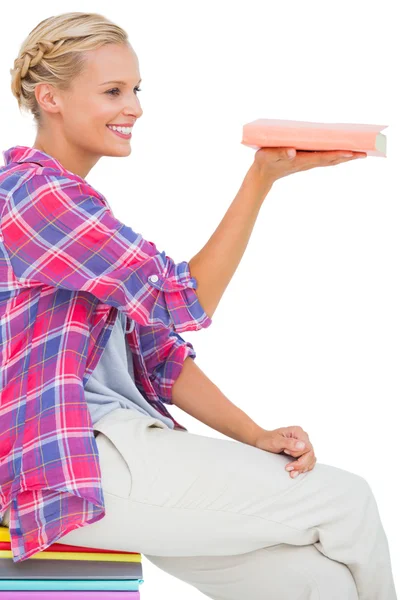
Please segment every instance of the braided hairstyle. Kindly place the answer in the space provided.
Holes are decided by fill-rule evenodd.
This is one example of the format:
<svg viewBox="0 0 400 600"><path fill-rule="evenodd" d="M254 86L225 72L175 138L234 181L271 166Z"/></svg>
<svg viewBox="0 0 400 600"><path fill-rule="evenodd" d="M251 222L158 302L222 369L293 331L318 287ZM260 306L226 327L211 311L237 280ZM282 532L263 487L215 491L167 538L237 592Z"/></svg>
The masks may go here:
<svg viewBox="0 0 400 600"><path fill-rule="evenodd" d="M101 15L96 13L69 12L47 18L39 23L29 34L20 47L18 56L14 61L14 66L10 71L12 77L11 84L12 93L17 99L20 112L24 110L33 115L36 125L40 127L42 123L40 108L36 99L35 92L36 86L41 83L48 83L63 91L67 91L73 79L81 74L85 66L85 52L102 46L109 43L118 44L129 44L127 33L120 27Z"/></svg>

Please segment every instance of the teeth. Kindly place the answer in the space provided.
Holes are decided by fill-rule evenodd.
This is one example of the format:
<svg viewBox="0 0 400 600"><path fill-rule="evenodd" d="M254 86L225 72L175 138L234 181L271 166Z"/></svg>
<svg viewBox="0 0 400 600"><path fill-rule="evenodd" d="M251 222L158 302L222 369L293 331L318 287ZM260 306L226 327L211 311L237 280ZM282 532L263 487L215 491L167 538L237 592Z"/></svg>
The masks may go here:
<svg viewBox="0 0 400 600"><path fill-rule="evenodd" d="M113 130L124 133L124 134L128 134L132 132L132 127L128 127L112 126L108 125L106 126Z"/></svg>

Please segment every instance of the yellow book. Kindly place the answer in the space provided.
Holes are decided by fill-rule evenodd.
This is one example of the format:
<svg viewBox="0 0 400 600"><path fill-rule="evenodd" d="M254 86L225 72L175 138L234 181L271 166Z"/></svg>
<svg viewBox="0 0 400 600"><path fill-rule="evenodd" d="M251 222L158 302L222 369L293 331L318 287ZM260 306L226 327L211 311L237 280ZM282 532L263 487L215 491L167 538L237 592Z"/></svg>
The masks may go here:
<svg viewBox="0 0 400 600"><path fill-rule="evenodd" d="M84 552L54 552L45 550L37 553L29 558L29 560L33 559L56 560L98 561L127 562L141 562L141 554L119 554ZM12 551L0 550L0 558L13 558Z"/></svg>
<svg viewBox="0 0 400 600"><path fill-rule="evenodd" d="M9 542L11 541L10 537L9 528L3 525L0 525L0 542Z"/></svg>
<svg viewBox="0 0 400 600"><path fill-rule="evenodd" d="M96 553L92 552L57 552L46 550L37 553L29 558L32 559L42 559L47 560L51 559L60 560L81 560L124 562L141 562L141 553L134 554L121 552L115 553L100 552ZM0 542L6 542L11 543L11 539L8 527L0 525ZM11 550L0 550L0 558L12 558L13 556Z"/></svg>

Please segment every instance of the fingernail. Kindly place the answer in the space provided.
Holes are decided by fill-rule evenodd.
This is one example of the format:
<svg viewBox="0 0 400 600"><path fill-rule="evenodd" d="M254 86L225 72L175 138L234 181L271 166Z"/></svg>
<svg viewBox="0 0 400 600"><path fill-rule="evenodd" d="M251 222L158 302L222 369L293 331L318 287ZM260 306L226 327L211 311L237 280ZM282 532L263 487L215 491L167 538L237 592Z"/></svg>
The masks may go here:
<svg viewBox="0 0 400 600"><path fill-rule="evenodd" d="M291 471L295 468L292 466L288 466L286 467L287 471Z"/></svg>
<svg viewBox="0 0 400 600"><path fill-rule="evenodd" d="M304 449L305 445L305 443L303 442L297 442L295 446L297 450L298 449Z"/></svg>
<svg viewBox="0 0 400 600"><path fill-rule="evenodd" d="M292 158L293 157L296 155L296 150L292 149L288 150L287 153L288 157Z"/></svg>
<svg viewBox="0 0 400 600"><path fill-rule="evenodd" d="M293 473L292 477L294 478L298 476L299 474L299 472L297 471Z"/></svg>
<svg viewBox="0 0 400 600"><path fill-rule="evenodd" d="M342 153L342 155L340 156L347 157L352 157L353 155L353 153L349 152L347 153Z"/></svg>

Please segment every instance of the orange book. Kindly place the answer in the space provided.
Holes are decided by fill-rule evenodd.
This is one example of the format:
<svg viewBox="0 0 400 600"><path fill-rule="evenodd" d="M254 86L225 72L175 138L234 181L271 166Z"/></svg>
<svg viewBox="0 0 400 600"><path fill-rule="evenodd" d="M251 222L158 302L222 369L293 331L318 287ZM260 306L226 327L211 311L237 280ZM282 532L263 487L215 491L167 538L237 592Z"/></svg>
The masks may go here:
<svg viewBox="0 0 400 600"><path fill-rule="evenodd" d="M363 152L370 156L386 157L386 136L380 132L388 126L385 125L347 123L324 123L290 120L268 119L258 119L243 126L242 144L257 149L264 147L291 147L301 151L318 151L345 150Z"/></svg>

